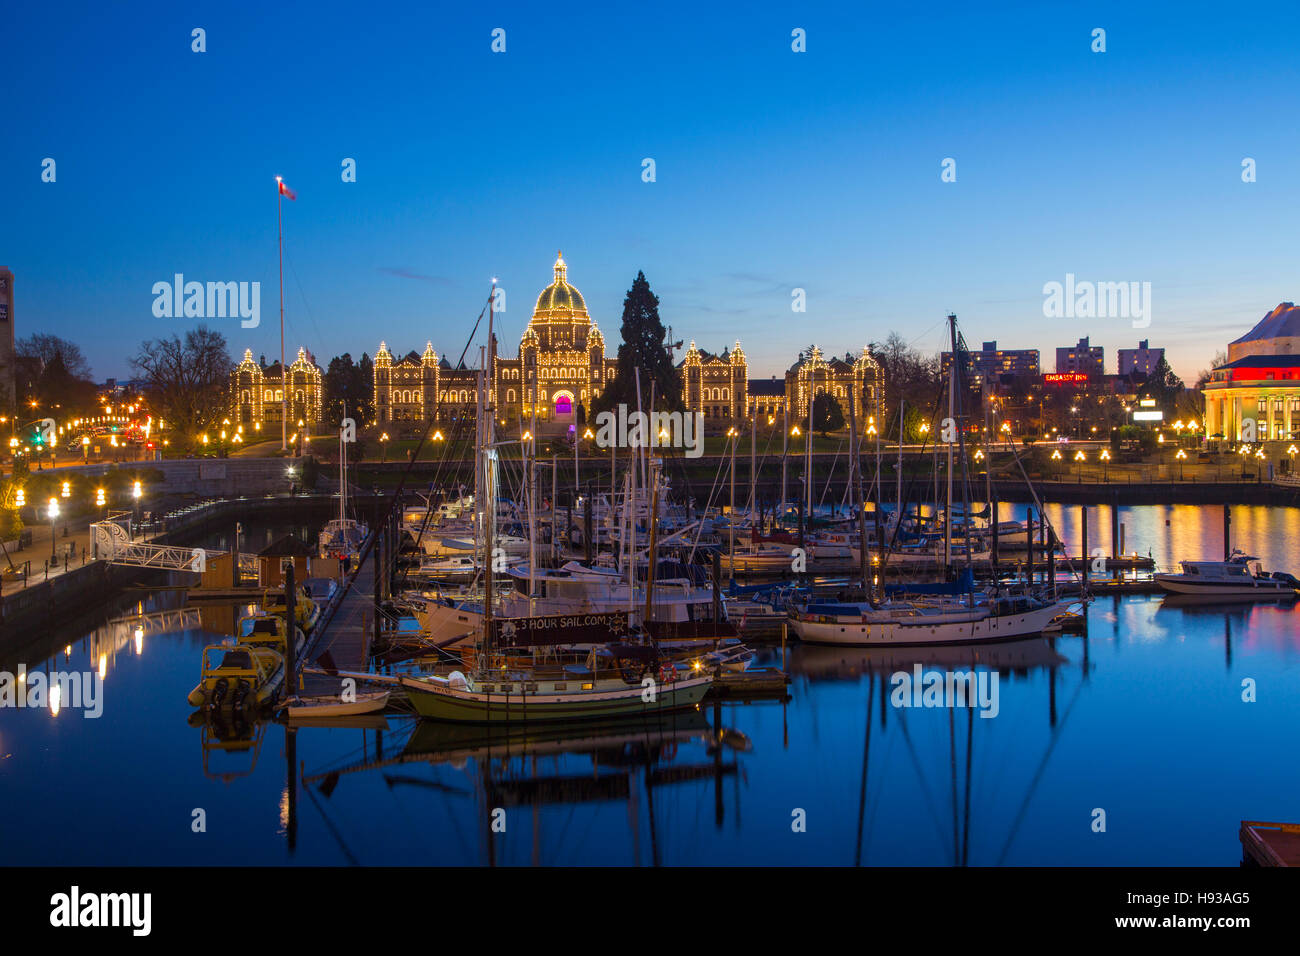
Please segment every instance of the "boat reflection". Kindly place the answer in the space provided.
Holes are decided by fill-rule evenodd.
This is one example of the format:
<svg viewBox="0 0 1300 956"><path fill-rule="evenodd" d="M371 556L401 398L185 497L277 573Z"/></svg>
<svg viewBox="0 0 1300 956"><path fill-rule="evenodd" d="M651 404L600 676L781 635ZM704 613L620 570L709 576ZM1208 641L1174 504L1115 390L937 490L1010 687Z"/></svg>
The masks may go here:
<svg viewBox="0 0 1300 956"><path fill-rule="evenodd" d="M854 681L864 675L886 674L909 669L918 664L927 667L947 669L983 668L1001 671L1027 673L1037 669L1061 667L1069 661L1055 649L1055 639L1041 637L979 645L958 646L857 648L801 644L790 650L789 671L812 681Z"/></svg>
<svg viewBox="0 0 1300 956"><path fill-rule="evenodd" d="M639 855L643 826L649 837L652 864L660 864L662 847L655 804L657 792L695 782L713 783L715 818L720 826L723 812L722 781L738 776L738 755L753 750L747 735L720 725L721 707L714 706L714 722L698 710L579 723L571 726L508 726L447 724L413 720L410 734L399 752L385 757L379 742L364 762L301 777L306 793L332 794L346 775L368 770L379 770L388 789L419 789L441 797L471 797L485 863L505 863L502 837L504 816L516 809L529 810L535 835L542 825L541 810L587 804L627 803L634 861ZM421 764L458 771L457 777L419 772ZM534 840L533 864L542 862L538 841Z"/></svg>

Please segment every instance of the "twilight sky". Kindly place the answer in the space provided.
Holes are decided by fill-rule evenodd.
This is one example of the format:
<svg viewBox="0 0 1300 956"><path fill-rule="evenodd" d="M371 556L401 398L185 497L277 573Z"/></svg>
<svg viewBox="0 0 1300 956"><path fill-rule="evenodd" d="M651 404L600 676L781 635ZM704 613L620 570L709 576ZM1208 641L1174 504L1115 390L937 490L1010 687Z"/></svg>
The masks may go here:
<svg viewBox="0 0 1300 956"><path fill-rule="evenodd" d="M559 248L614 354L624 293L643 269L675 334L716 352L740 338L754 378L783 371L810 342L839 354L898 330L925 351L942 348L945 314L955 310L968 342L1039 348L1050 372L1056 348L1089 334L1114 372L1117 350L1147 337L1187 380L1281 300L1300 297L1295 232L1287 212L1300 194L1300 72L1289 46L1300 12L1294 4L996 4L979 11L962 5L702 4L302 4L15 4L6 14L5 148L0 153L4 234L0 262L14 270L17 335L48 331L80 342L99 378L128 375L127 358L144 338L184 331L199 320L154 317L152 284L173 279L261 282L261 326L244 330L237 319L207 320L227 336L232 353L278 354L275 180L281 174L299 197L285 204L287 348L306 345L323 365L334 354L424 348L459 356L495 274L507 292L500 338L511 356ZM1077 280L1151 282L1150 327L1135 329L1130 318L1045 318L1043 284ZM807 53L791 52L792 29L806 30ZM792 289L806 289L807 312L791 312ZM207 52L191 52L193 27L205 29ZM506 30L506 53L491 52L493 28ZM341 181L343 159L356 159L357 182ZM956 182L941 182L942 160L956 160ZM56 160L56 182L41 182L44 158ZM1242 182L1244 158L1256 160L1257 182ZM1091 52L1096 27L1106 29L1106 53ZM641 181L645 157L655 159L656 182Z"/></svg>

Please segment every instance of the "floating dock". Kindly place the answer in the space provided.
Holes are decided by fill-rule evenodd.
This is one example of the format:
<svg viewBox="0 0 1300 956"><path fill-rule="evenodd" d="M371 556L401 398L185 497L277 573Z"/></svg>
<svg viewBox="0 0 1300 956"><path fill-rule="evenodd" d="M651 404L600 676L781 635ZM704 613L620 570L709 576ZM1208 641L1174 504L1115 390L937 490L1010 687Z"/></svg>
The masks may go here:
<svg viewBox="0 0 1300 956"><path fill-rule="evenodd" d="M1243 862L1247 865L1263 867L1288 867L1300 865L1300 823L1277 823L1257 821L1242 821L1239 833L1243 851Z"/></svg>

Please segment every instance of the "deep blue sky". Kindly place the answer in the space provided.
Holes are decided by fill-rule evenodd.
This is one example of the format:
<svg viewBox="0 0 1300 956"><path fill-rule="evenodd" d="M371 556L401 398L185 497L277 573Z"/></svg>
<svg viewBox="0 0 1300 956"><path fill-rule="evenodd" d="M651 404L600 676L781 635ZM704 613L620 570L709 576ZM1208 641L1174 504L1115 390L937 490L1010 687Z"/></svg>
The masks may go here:
<svg viewBox="0 0 1300 956"><path fill-rule="evenodd" d="M956 311L968 341L1039 348L1050 371L1054 348L1090 334L1114 371L1116 349L1149 337L1186 379L1281 300L1300 296L1292 215L1300 188L1300 72L1290 47L1299 8L1293 4L1053 4L840 6L759 3L714 10L702 4L409 4L17 4L5 14L5 146L0 152L4 233L0 262L15 271L17 334L46 331L81 342L99 377L122 376L140 339L186 330L194 320L153 318L151 285L182 271L189 279L262 281L262 327L215 319L233 352L278 353L274 174L283 175L299 199L286 205L286 338L318 356L424 347L458 356L495 274L508 292L502 346L511 355L559 247L614 353L623 297L638 269L644 270L675 333L715 352L741 338L754 376L780 372L811 341L839 354L898 330L923 349L941 348L944 314ZM1140 332L1123 319L1045 320L1041 287L1070 273L1096 281L1151 281L1153 322ZM1258 161L1258 183L1241 183L1242 157ZM791 313L791 288L807 289L808 312ZM507 53L489 52L493 27L507 29ZM792 28L807 30L808 53L790 52ZM207 29L207 53L191 53L190 30ZM1092 28L1107 29L1107 53L1090 52ZM40 182L42 158L57 159L57 183ZM944 157L957 159L957 183L939 181ZM357 159L358 182L341 182L342 158ZM657 183L641 182L641 158L657 160Z"/></svg>

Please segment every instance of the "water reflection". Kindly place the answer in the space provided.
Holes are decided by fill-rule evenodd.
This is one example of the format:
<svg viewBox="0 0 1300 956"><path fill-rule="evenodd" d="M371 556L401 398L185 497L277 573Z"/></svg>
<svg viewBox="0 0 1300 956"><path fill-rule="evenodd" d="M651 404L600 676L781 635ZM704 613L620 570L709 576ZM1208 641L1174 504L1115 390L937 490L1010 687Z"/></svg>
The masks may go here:
<svg viewBox="0 0 1300 956"><path fill-rule="evenodd" d="M479 861L490 865L527 862L535 865L567 862L563 832L549 833L548 823L559 810L623 803L627 809L626 836L633 863L664 863L660 842L664 811L656 807L656 800L673 799L673 792L694 783L712 784L716 825L725 817L724 782L739 772L739 755L752 749L752 741L740 731L720 725L721 706L714 705L714 723L701 711L544 727L468 726L414 720L399 751L385 756L382 738L376 733L373 754L356 764L302 776L304 791L315 804L318 797L329 798L347 776L365 771L379 773L388 791L405 790L426 794L461 829L471 822L477 833ZM528 829L529 859L511 859L504 836L522 827ZM642 859L642 834L648 838L648 859ZM450 798L462 802L454 808L445 805ZM513 837L510 846L522 846L520 837Z"/></svg>

